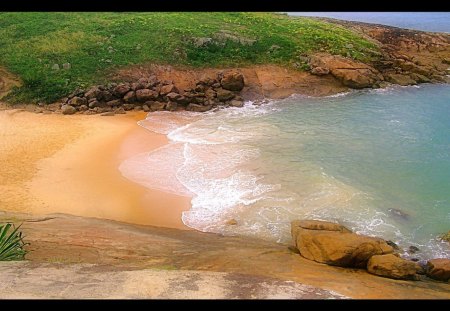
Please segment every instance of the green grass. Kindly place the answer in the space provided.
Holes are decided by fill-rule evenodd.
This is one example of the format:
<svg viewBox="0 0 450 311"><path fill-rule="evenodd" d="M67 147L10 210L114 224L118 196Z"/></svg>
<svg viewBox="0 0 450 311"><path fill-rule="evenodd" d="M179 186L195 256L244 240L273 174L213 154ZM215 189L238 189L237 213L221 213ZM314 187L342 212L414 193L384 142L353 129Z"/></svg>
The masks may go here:
<svg viewBox="0 0 450 311"><path fill-rule="evenodd" d="M104 82L108 74L118 68L133 64L152 63L191 66L191 67L236 66L255 64L276 64L287 66L300 63L300 68L306 69L306 64L301 63L299 56L319 51L325 51L351 57L357 60L368 61L376 57L377 47L357 34L340 26L308 18L299 17L295 18L279 14L261 13L69 13L27 12L29 13L0 13L0 66L4 66L23 80L23 86L15 90L6 98L10 102L51 102L63 97L78 87L84 88L92 84ZM53 70L52 66L57 63L61 68L63 63L71 63L71 70ZM212 38L212 42L198 47L199 38ZM279 46L270 52L273 45ZM252 45L246 43L256 40Z"/></svg>
<svg viewBox="0 0 450 311"><path fill-rule="evenodd" d="M20 226L16 227L10 223L0 225L0 261L5 261L20 260L24 259L26 252L24 249L25 244L23 240L22 233L20 230Z"/></svg>

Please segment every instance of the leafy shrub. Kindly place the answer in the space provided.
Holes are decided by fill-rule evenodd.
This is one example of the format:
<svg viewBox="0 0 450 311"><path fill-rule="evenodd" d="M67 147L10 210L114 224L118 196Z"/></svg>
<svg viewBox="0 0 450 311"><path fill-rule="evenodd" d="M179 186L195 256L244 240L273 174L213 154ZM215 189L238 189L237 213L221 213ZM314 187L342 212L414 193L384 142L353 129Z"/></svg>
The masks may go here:
<svg viewBox="0 0 450 311"><path fill-rule="evenodd" d="M22 232L19 230L21 226L15 227L12 223L8 223L0 226L0 261L23 260L25 255L28 252L23 248L26 244L23 240Z"/></svg>

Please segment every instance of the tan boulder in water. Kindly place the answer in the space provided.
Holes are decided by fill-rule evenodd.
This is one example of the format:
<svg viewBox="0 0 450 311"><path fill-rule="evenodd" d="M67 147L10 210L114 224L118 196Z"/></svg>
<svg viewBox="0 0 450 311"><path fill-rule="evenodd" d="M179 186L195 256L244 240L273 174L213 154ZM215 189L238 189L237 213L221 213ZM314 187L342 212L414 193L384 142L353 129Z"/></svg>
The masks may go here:
<svg viewBox="0 0 450 311"><path fill-rule="evenodd" d="M314 220L312 221L293 221L291 225L291 233L295 244L303 257L317 262L344 267L350 267L365 268L369 259L374 255L379 255L393 253L394 249L390 246L382 239L355 234L345 227L335 223Z"/></svg>

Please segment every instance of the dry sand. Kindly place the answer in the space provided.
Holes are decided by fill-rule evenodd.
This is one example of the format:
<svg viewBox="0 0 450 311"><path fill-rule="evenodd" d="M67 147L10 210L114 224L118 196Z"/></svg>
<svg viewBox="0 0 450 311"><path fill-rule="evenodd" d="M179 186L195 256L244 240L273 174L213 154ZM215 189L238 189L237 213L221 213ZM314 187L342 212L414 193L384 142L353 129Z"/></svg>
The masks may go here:
<svg viewBox="0 0 450 311"><path fill-rule="evenodd" d="M175 228L188 229L181 221L181 212L190 208L190 198L148 189L132 182L123 177L118 169L121 162L132 155L157 148L167 143L166 136L153 133L138 126L136 122L145 118L145 113L137 112L111 117L95 115L90 116L78 115L66 116L58 114L38 114L17 110L0 111L0 210L37 214L60 213L109 219L125 222Z"/></svg>

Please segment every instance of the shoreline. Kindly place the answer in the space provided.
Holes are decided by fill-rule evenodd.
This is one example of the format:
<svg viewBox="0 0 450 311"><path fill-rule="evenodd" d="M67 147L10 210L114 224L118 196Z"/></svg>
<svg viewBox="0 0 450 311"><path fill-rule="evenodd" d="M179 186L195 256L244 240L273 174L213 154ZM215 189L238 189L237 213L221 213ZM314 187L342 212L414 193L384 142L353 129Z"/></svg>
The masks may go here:
<svg viewBox="0 0 450 311"><path fill-rule="evenodd" d="M0 195L2 210L31 213L37 215L53 213L65 213L79 216L94 217L144 225L150 225L191 230L181 222L181 213L190 208L190 198L146 188L123 177L118 169L120 162L134 154L150 151L168 143L165 135L153 133L137 125L136 122L145 118L146 113L136 112L111 118L99 116L69 116L37 114L15 110L0 111L2 142L0 149L3 156L1 160L3 177ZM47 137L39 142L40 137Z"/></svg>

